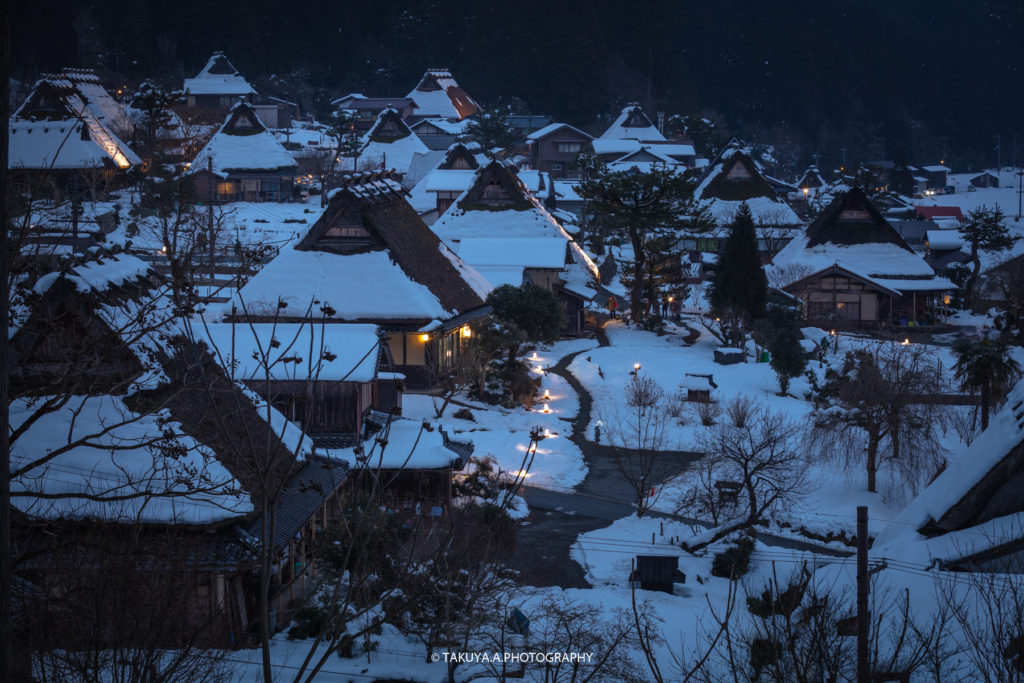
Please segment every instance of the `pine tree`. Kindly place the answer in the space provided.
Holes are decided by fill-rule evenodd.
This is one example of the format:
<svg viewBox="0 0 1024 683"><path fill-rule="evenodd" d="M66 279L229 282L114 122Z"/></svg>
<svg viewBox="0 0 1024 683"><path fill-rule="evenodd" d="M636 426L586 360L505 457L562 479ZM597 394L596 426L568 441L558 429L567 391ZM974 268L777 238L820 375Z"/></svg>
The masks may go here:
<svg viewBox="0 0 1024 683"><path fill-rule="evenodd" d="M969 246L973 269L964 289L964 299L969 304L973 299L981 269L980 252L989 252L1011 249L1020 237L1009 233L1005 223L1005 216L998 207L992 208L983 206L969 212L966 220L959 228L959 232Z"/></svg>
<svg viewBox="0 0 1024 683"><path fill-rule="evenodd" d="M489 157L493 158L515 143L517 138L514 130L508 123L509 109L481 114L469 120L466 127L466 133L481 146L484 153Z"/></svg>
<svg viewBox="0 0 1024 683"><path fill-rule="evenodd" d="M662 228L678 228L692 208L694 181L671 167L655 167L645 173L626 171L612 171L600 166L594 172L593 177L580 183L578 193L588 201L595 218L609 235L627 237L633 249L634 269L642 277L635 277L631 287L630 306L632 320L638 322L642 319L644 310L643 301L645 291L654 291L654 286L648 282L649 237Z"/></svg>
<svg viewBox="0 0 1024 683"><path fill-rule="evenodd" d="M767 348L770 354L770 365L775 372L779 384L781 396L788 394L789 387L792 379L802 374L807 364L807 358L800 344L801 335L792 327L778 328L770 338Z"/></svg>
<svg viewBox="0 0 1024 683"><path fill-rule="evenodd" d="M764 314L767 295L767 279L760 259L753 217L745 201L738 210L723 250L719 257L717 269L711 288L710 303L715 314L722 322L723 331L729 343L741 344L745 332L752 320Z"/></svg>
<svg viewBox="0 0 1024 683"><path fill-rule="evenodd" d="M955 376L964 390L979 391L981 402L981 425L983 430L988 427L990 409L993 404L997 404L1021 376L1021 367L1010 354L1008 342L986 338L981 341L962 340L953 347L958 356L954 369Z"/></svg>

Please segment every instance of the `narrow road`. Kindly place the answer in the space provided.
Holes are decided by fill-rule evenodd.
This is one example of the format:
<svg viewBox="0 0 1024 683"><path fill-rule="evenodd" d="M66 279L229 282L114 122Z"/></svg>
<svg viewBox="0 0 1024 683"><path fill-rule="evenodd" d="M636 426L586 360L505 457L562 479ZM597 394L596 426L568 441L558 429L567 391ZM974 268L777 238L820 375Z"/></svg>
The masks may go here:
<svg viewBox="0 0 1024 683"><path fill-rule="evenodd" d="M587 349L565 357L548 370L564 378L577 394L579 409L573 424L571 439L582 451L588 470L586 478L576 488L559 491L529 486L522 487L522 494L532 512L529 519L521 524L517 535L518 547L515 565L526 582L537 586L589 587L582 569L570 556L571 546L580 534L607 526L611 522L635 513L635 494L616 467L613 449L609 446L595 443L584 438L593 405L592 397L568 368L577 355L591 352ZM811 552L838 557L846 557L854 553L758 531L758 539L773 547ZM672 463L664 469L665 479L676 476L702 454L696 452L666 451L660 455ZM705 526L696 520L653 511L648 513L652 517L672 519L695 525ZM599 346L608 346L609 342L603 330L597 330Z"/></svg>

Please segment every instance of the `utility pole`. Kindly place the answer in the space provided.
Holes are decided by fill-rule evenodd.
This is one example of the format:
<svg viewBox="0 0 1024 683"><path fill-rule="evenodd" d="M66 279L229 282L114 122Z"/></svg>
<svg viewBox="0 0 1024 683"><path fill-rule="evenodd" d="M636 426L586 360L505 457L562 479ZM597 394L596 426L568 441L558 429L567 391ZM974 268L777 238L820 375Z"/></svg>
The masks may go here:
<svg viewBox="0 0 1024 683"><path fill-rule="evenodd" d="M214 271L215 267L214 212L213 202L215 196L214 191L214 184L212 166L212 155L208 159L208 184L209 196L207 217L208 225L209 274L210 280L209 286L211 294L213 290Z"/></svg>
<svg viewBox="0 0 1024 683"><path fill-rule="evenodd" d="M838 148L841 153L842 157L842 162L841 167L845 172L846 160L846 148Z"/></svg>
<svg viewBox="0 0 1024 683"><path fill-rule="evenodd" d="M869 660L869 613L868 609L869 585L870 578L868 568L868 506L858 506L856 510L857 528L857 570L856 574L857 588L857 610L856 614L857 628L857 683L870 683Z"/></svg>
<svg viewBox="0 0 1024 683"><path fill-rule="evenodd" d="M947 149L947 137L945 136L940 137L942 145L942 151L940 161L945 166L946 153Z"/></svg>
<svg viewBox="0 0 1024 683"><path fill-rule="evenodd" d="M1020 221L1022 216L1022 198L1024 198L1024 170L1019 170L1015 173L1018 177L1018 212L1016 217L1016 221Z"/></svg>

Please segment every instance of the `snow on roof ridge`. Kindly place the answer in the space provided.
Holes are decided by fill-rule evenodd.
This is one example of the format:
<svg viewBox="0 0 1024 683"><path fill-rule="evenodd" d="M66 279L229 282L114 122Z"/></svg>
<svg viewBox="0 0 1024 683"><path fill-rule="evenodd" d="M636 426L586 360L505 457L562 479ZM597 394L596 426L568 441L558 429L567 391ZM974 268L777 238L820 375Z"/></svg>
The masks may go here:
<svg viewBox="0 0 1024 683"><path fill-rule="evenodd" d="M938 519L961 500L999 463L1024 440L1024 380L1020 380L1008 394L1006 402L982 433L956 457L951 460L945 470L938 476L880 532L876 539L876 547L889 544L894 548L909 540L920 540L918 530L930 521Z"/></svg>

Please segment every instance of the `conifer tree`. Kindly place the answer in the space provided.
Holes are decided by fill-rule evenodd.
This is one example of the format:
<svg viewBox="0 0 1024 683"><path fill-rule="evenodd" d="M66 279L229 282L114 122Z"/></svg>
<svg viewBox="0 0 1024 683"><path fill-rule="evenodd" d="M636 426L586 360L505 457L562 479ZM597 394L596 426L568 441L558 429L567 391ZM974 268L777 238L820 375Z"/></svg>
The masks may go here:
<svg viewBox="0 0 1024 683"><path fill-rule="evenodd" d="M655 167L645 173L630 171L611 171L604 167L596 169L593 177L580 183L578 193L589 202L595 217L609 234L627 238L633 250L633 271L642 276L633 278L630 296L631 318L638 323L642 318L644 311L643 301L645 292L655 289L648 282L649 269L647 263L650 258L649 237L662 229L674 229L680 227L693 208L693 191L696 183L673 167Z"/></svg>
<svg viewBox="0 0 1024 683"><path fill-rule="evenodd" d="M723 250L719 257L717 270L711 288L710 302L714 313L722 321L722 329L728 343L741 345L746 330L752 320L764 314L767 295L767 279L760 259L753 217L745 201L738 210Z"/></svg>
<svg viewBox="0 0 1024 683"><path fill-rule="evenodd" d="M998 207L991 208L983 206L969 212L966 220L958 230L970 249L972 272L964 288L964 299L969 305L973 298L981 271L980 252L984 251L989 252L1011 249L1020 237L1009 234L1005 221L1005 216Z"/></svg>

